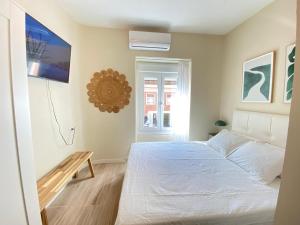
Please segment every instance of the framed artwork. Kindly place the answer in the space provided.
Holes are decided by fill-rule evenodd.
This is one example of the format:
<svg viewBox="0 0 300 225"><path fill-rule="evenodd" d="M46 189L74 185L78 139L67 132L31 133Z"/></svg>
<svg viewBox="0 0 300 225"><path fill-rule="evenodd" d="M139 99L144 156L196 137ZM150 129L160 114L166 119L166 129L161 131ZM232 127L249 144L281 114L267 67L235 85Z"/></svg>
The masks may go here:
<svg viewBox="0 0 300 225"><path fill-rule="evenodd" d="M295 67L296 46L296 45L297 44L292 44L288 46L286 52L286 62L285 79L284 98L284 102L287 103L291 103L292 98L293 86Z"/></svg>
<svg viewBox="0 0 300 225"><path fill-rule="evenodd" d="M274 56L274 52L271 52L258 57L257 57L245 62L243 66L243 77L242 98L242 102L270 103L272 99L272 92L273 72Z"/></svg>

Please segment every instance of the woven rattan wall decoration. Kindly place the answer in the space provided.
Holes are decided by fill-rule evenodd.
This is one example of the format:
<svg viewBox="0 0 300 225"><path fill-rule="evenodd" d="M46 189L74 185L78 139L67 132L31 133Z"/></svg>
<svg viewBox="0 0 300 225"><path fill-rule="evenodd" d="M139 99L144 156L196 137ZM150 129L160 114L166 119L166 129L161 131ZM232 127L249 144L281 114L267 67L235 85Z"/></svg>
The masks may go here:
<svg viewBox="0 0 300 225"><path fill-rule="evenodd" d="M88 91L87 93L89 97L89 101L102 112L106 111L110 113L112 112L117 113L124 107L129 104L130 94L132 89L129 85L128 81L126 81L125 75L111 69L104 70L94 73L93 77L90 82L87 86Z"/></svg>

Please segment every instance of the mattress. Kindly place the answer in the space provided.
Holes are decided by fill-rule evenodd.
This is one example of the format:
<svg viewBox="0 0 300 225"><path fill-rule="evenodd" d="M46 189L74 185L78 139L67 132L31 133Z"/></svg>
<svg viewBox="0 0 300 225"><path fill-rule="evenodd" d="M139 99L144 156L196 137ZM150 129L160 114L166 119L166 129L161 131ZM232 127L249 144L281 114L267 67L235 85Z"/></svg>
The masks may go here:
<svg viewBox="0 0 300 225"><path fill-rule="evenodd" d="M232 162L224 158L212 149L205 142L169 143L155 143L136 143L132 145L130 152L119 205L119 209L116 221L116 225L222 225L271 225L273 220L279 188L280 180L276 179L271 185L265 185L252 180L245 171Z"/></svg>

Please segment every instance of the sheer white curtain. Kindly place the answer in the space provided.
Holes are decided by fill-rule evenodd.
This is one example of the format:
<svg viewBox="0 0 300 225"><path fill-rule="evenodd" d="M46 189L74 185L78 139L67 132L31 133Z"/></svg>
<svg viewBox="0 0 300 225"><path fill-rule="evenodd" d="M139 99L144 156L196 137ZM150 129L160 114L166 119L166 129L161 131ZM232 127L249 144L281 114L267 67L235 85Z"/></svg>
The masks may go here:
<svg viewBox="0 0 300 225"><path fill-rule="evenodd" d="M177 141L188 141L189 139L190 116L190 101L191 79L191 62L187 61L180 61L178 64L178 73L177 92L175 97L171 103L171 113L172 117L171 118L173 130L174 139Z"/></svg>

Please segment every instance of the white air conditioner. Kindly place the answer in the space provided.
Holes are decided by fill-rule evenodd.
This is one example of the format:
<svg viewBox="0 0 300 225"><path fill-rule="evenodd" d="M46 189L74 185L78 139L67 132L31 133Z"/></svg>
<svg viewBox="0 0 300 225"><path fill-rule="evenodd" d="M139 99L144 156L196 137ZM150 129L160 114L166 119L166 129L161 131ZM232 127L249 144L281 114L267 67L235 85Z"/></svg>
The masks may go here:
<svg viewBox="0 0 300 225"><path fill-rule="evenodd" d="M134 31L129 31L129 49L134 50L139 50L160 51L168 51L170 50L171 38L171 34L167 33L146 32Z"/></svg>

